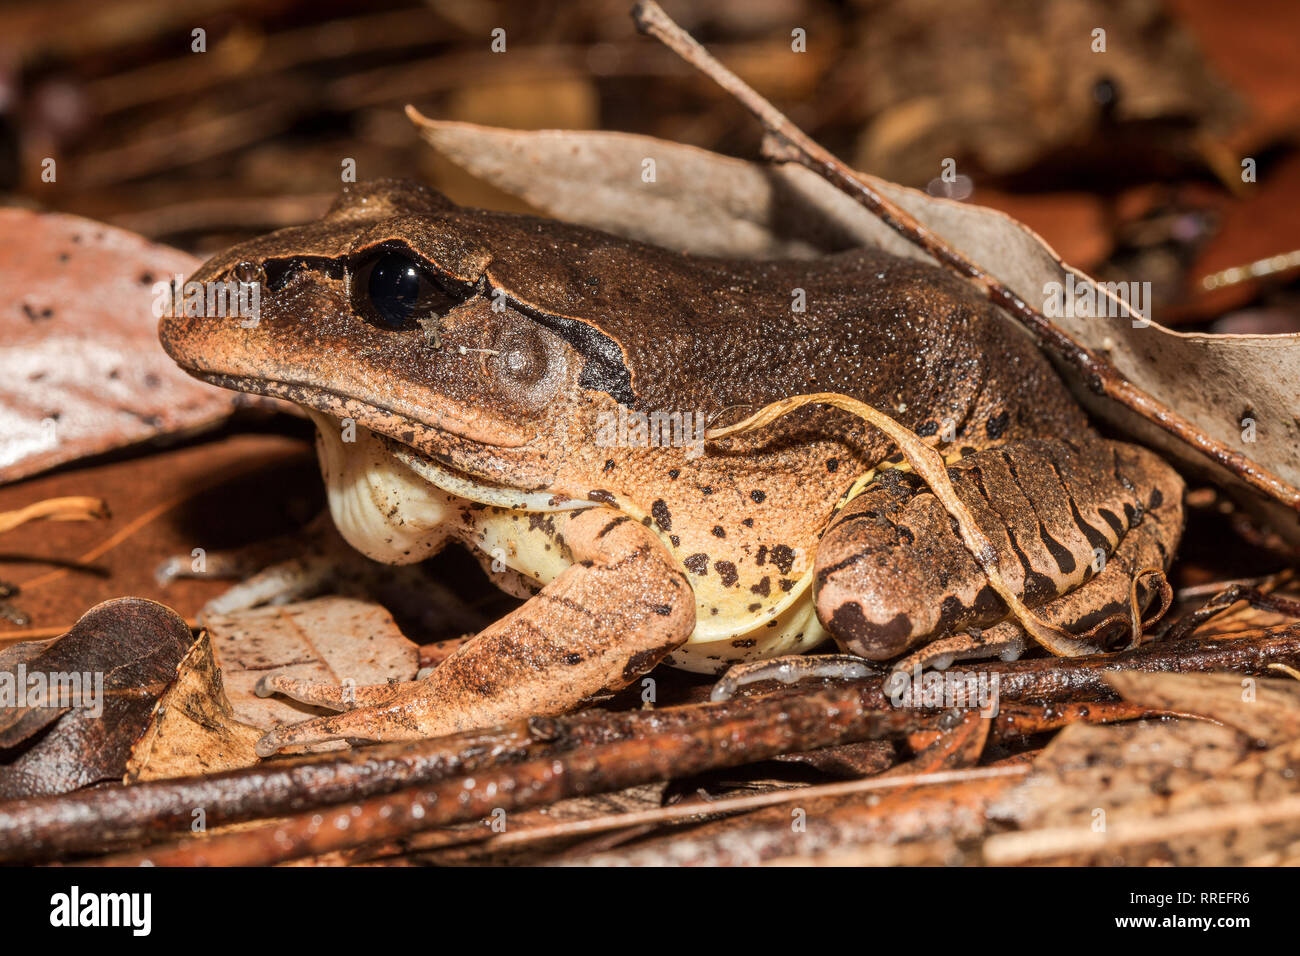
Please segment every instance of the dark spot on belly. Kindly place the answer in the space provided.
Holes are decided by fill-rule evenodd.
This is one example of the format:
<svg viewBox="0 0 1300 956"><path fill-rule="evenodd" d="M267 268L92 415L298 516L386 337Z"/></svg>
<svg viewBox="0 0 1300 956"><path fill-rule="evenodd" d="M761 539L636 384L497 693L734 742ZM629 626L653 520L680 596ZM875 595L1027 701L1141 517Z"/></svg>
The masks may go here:
<svg viewBox="0 0 1300 956"><path fill-rule="evenodd" d="M611 492L601 489L589 491L587 495L588 500L612 505L615 504L615 497Z"/></svg>
<svg viewBox="0 0 1300 956"><path fill-rule="evenodd" d="M826 461L826 468L828 472L833 473L837 471L839 466L839 462L838 458L832 457Z"/></svg>
<svg viewBox="0 0 1300 956"><path fill-rule="evenodd" d="M618 515L610 520L597 535L597 539L601 539L614 528L621 524L631 520L631 519L624 515Z"/></svg>
<svg viewBox="0 0 1300 956"><path fill-rule="evenodd" d="M726 587L732 587L738 582L738 574L737 569L734 563L729 561L716 561L714 565L715 569L719 575L722 583Z"/></svg>
<svg viewBox="0 0 1300 956"><path fill-rule="evenodd" d="M793 550L785 545L778 545L771 550L771 558L783 575L789 574L795 558L795 554Z"/></svg>
<svg viewBox="0 0 1300 956"><path fill-rule="evenodd" d="M758 610L762 607L761 603L753 603L747 606L747 612L754 612Z"/></svg>
<svg viewBox="0 0 1300 956"><path fill-rule="evenodd" d="M675 480L679 477L680 473L679 469L674 468L669 470L668 475L670 479Z"/></svg>
<svg viewBox="0 0 1300 956"><path fill-rule="evenodd" d="M761 490L756 489L750 492L750 497L755 503L760 504L764 502L767 494Z"/></svg>
<svg viewBox="0 0 1300 956"><path fill-rule="evenodd" d="M708 570L708 558L706 554L701 553L697 553L686 557L683 561L683 565L694 574L701 575L705 575Z"/></svg>
<svg viewBox="0 0 1300 956"><path fill-rule="evenodd" d="M529 513L529 530L534 531L541 530L550 537L554 537L556 533L553 516L543 513Z"/></svg>
<svg viewBox="0 0 1300 956"><path fill-rule="evenodd" d="M768 557L768 549L766 545L760 545L759 549L755 557L755 562L757 566L761 566L765 565Z"/></svg>
<svg viewBox="0 0 1300 956"><path fill-rule="evenodd" d="M672 524L670 512L665 502L661 499L656 499L652 505L651 514L661 530L666 532L671 530Z"/></svg>
<svg viewBox="0 0 1300 956"><path fill-rule="evenodd" d="M743 519L741 523L746 527L751 528L754 526L754 520L751 516L747 518Z"/></svg>
<svg viewBox="0 0 1300 956"><path fill-rule="evenodd" d="M778 584L783 592L789 592L795 583L793 579L786 578L782 578Z"/></svg>
<svg viewBox="0 0 1300 956"><path fill-rule="evenodd" d="M769 595L771 590L769 577L765 576L756 584L752 585L750 589L752 593L765 597Z"/></svg>
<svg viewBox="0 0 1300 956"><path fill-rule="evenodd" d="M680 537L676 535L670 535L670 541L673 547L675 548L680 546Z"/></svg>

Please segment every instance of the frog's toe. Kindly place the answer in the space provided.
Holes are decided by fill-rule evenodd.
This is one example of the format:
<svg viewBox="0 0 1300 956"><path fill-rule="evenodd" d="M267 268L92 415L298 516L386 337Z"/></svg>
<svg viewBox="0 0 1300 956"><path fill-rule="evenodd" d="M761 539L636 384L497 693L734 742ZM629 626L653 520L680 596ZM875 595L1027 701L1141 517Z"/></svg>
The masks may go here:
<svg viewBox="0 0 1300 956"><path fill-rule="evenodd" d="M794 655L736 664L713 687L710 698L714 702L730 700L743 685L766 681L775 681L785 684L793 684L807 679L858 680L880 673L878 668L867 660L852 654L819 654L815 655Z"/></svg>
<svg viewBox="0 0 1300 956"><path fill-rule="evenodd" d="M373 706L350 710L334 715L319 717L296 723L279 725L262 736L255 744L255 752L261 757L269 756L287 747L304 746L340 740L367 742L409 738L423 735L419 733L402 732L402 726L394 721L393 709L383 706Z"/></svg>
<svg viewBox="0 0 1300 956"><path fill-rule="evenodd" d="M259 697L269 697L279 694L305 704L343 711L384 703L412 686L414 682L397 682L357 687L353 681L334 683L303 680L280 673L266 674L257 683L253 692Z"/></svg>

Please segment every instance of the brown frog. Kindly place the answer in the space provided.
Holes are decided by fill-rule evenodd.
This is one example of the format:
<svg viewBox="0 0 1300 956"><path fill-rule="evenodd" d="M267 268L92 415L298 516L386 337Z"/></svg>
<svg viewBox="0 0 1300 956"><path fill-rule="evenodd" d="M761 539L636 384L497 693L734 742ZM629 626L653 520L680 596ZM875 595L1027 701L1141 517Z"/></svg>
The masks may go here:
<svg viewBox="0 0 1300 956"><path fill-rule="evenodd" d="M348 188L323 220L241 244L205 264L193 280L261 282L258 321L191 315L164 317L159 334L168 353L192 375L226 387L289 399L307 409L318 427L318 449L334 522L352 546L382 563L416 563L455 539L479 553L502 587L529 599L418 681L355 690L273 678L264 688L342 712L269 732L259 751L337 738L383 740L428 736L571 709L599 693L626 685L661 662L714 674L738 662L801 652L830 639L862 658L942 664L957 657L1019 653L1026 640L937 500L881 432L839 409L809 404L752 433L705 442L704 427L734 422L777 399L825 391L850 395L892 416L945 455L956 492L999 551L1006 581L1044 619L1076 634L1126 611L1138 569L1167 567L1182 530L1182 482L1166 464L1143 448L1102 440L1029 339L968 285L939 268L864 248L807 261L728 261L691 257L551 220L467 209L418 184L385 181Z"/></svg>

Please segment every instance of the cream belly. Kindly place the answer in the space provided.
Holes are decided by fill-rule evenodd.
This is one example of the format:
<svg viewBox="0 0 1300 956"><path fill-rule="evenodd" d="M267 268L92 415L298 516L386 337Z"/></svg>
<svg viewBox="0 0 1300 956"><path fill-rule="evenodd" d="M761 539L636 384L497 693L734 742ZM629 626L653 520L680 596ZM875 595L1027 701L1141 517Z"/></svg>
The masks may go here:
<svg viewBox="0 0 1300 956"><path fill-rule="evenodd" d="M507 489L479 488L460 478L448 478L421 466L421 473L396 458L385 443L366 429L311 411L318 433L317 449L332 517L341 534L353 547L374 560L391 564L415 563L433 554L453 538L481 551L489 571L511 571L539 585L547 584L572 564L572 557L556 533L565 511L595 506L583 501L547 505L545 496L512 493ZM790 590L761 601L757 608L718 594L705 595L696 586L697 624L688 642L665 659L676 667L700 673L719 673L736 662L796 653L814 647L828 636L816 618L812 597L812 570L807 571ZM620 510L639 520L645 517L624 506ZM668 550L675 552L670 540L660 535ZM507 502L511 507L476 499ZM514 591L503 578L504 590Z"/></svg>

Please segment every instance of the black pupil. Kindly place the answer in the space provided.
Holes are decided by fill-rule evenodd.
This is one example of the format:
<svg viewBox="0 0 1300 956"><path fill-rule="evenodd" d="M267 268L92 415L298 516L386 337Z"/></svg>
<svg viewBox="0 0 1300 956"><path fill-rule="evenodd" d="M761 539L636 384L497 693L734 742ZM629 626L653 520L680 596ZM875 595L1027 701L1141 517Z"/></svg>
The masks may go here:
<svg viewBox="0 0 1300 956"><path fill-rule="evenodd" d="M389 253L378 260L371 271L368 286L370 301L381 319L393 327L403 326L420 299L422 281L419 268L413 260L399 254Z"/></svg>

